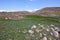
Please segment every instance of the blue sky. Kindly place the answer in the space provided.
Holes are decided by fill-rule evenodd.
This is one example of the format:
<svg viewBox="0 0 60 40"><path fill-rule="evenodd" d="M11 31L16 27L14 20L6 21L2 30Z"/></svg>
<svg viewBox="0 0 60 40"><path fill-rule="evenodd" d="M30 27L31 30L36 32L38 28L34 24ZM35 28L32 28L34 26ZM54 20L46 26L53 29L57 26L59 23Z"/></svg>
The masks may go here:
<svg viewBox="0 0 60 40"><path fill-rule="evenodd" d="M60 7L60 0L0 0L0 10L29 10L40 9L46 7Z"/></svg>

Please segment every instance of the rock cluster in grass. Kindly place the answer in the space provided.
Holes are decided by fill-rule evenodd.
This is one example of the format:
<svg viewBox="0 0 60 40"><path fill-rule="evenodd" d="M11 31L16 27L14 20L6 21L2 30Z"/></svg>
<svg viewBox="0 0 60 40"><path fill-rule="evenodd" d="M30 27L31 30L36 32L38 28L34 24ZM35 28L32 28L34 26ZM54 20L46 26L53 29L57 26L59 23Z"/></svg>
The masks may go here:
<svg viewBox="0 0 60 40"><path fill-rule="evenodd" d="M47 39L48 40L54 40L55 38L55 36L53 30L57 30L57 33L60 28L56 27L52 24L50 26L46 25L37 24L39 25L35 26L37 25L33 25L29 30L24 30L23 34L24 32L25 34L25 40L44 40L42 39L46 37ZM58 36L59 36L59 35L58 34Z"/></svg>
<svg viewBox="0 0 60 40"><path fill-rule="evenodd" d="M24 29L20 29L17 27L17 28L10 28L14 30L10 30L10 31L9 30L5 30L1 32L1 39L4 40L6 39L6 40L20 40L21 39L22 40L23 39L23 40L55 40L56 37L59 37L59 34L57 32L60 31L60 28L56 27L55 25L51 24L51 25L43 25L43 24L32 25L29 29L26 29L24 28ZM57 33L58 35L55 35L55 32ZM6 28L6 29L8 29ZM55 30L57 30L55 31ZM7 32L6 31L7 31ZM9 32L8 31L9 31ZM20 37L21 37L21 38ZM19 39L20 38L20 39Z"/></svg>

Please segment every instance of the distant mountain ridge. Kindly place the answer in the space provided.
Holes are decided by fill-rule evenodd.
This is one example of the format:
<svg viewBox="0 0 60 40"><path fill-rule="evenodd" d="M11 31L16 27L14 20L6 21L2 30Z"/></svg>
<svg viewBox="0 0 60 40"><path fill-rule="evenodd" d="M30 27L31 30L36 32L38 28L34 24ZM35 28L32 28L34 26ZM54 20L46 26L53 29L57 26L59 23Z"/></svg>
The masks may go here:
<svg viewBox="0 0 60 40"><path fill-rule="evenodd" d="M43 8L34 12L24 11L16 11L10 12L12 11L8 12L5 11L1 12L0 13L0 17L6 17L10 19L15 19L16 18L17 19L24 18L25 15L35 15L44 16L48 16L53 17L60 16L60 7L46 7L44 8Z"/></svg>

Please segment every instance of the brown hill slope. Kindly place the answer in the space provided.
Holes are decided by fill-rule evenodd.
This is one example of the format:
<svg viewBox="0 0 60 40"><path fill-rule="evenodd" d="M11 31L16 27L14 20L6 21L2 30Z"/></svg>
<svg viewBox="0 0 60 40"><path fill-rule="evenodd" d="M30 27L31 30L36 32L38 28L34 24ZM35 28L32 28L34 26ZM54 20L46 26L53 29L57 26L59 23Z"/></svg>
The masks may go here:
<svg viewBox="0 0 60 40"><path fill-rule="evenodd" d="M37 15L46 16L60 16L60 7L47 7L40 10L38 10L34 13Z"/></svg>
<svg viewBox="0 0 60 40"><path fill-rule="evenodd" d="M31 13L27 11L18 11L14 12L0 12L0 18L12 19L19 19L24 18L25 15L31 15Z"/></svg>

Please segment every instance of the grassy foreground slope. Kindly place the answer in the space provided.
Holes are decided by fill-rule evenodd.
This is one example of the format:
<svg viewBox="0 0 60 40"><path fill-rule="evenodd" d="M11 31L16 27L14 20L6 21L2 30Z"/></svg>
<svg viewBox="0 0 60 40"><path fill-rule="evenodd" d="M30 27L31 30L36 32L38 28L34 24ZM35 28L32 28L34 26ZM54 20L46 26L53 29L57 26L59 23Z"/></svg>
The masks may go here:
<svg viewBox="0 0 60 40"><path fill-rule="evenodd" d="M0 19L0 40L25 40L25 33L22 32L25 30L29 30L30 29L32 25L36 25L40 24L49 25L50 26L52 24L56 25L58 28L60 25L60 19L59 19L52 17L47 17L37 16L33 16L29 15L31 16L27 16L23 19L17 20L10 20Z"/></svg>

